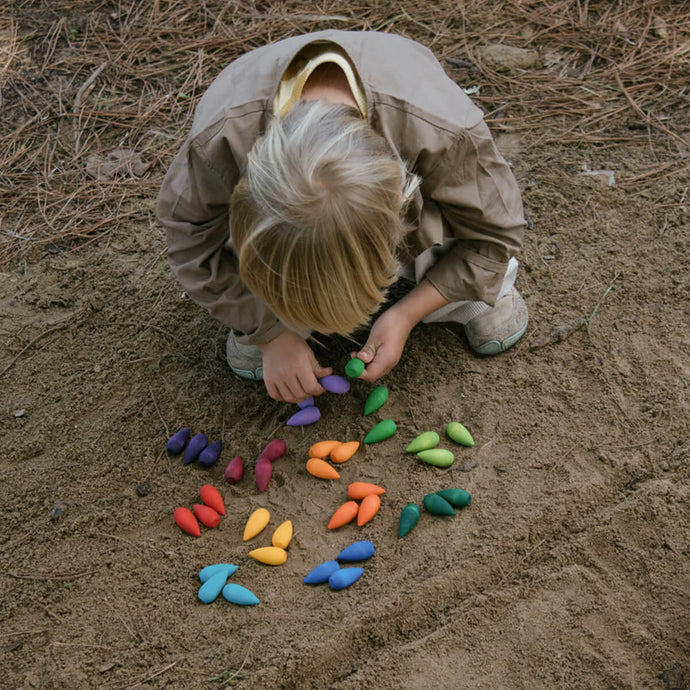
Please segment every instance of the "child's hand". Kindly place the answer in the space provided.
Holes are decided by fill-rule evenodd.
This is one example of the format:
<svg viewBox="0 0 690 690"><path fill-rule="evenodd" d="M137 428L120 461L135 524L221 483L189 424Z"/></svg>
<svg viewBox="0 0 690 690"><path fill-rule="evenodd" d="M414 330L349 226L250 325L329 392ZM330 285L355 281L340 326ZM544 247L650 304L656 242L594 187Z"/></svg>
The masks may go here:
<svg viewBox="0 0 690 690"><path fill-rule="evenodd" d="M361 351L352 354L364 361L367 366L359 378L371 382L375 381L392 370L400 360L403 350L411 329L408 319L394 305L381 315L375 322L372 328L368 339Z"/></svg>
<svg viewBox="0 0 690 690"><path fill-rule="evenodd" d="M332 369L321 367L317 361L311 348L303 338L291 331L287 330L271 341L258 347L262 353L263 374L265 386L270 397L278 401L298 403L311 396L321 395L324 391L317 379L332 373Z"/></svg>

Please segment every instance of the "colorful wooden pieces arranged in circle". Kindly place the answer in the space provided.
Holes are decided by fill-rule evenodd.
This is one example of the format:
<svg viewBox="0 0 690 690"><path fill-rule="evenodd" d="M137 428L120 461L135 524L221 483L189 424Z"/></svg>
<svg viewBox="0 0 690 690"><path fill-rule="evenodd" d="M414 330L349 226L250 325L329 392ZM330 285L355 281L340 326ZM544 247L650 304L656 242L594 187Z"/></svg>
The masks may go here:
<svg viewBox="0 0 690 690"><path fill-rule="evenodd" d="M242 586L234 583L226 584L222 591L222 594L225 599L231 603L247 606L261 603L254 593Z"/></svg>
<svg viewBox="0 0 690 690"><path fill-rule="evenodd" d="M203 525L209 528L214 528L218 526L220 522L220 514L210 507L203 504L194 504L192 507L194 514Z"/></svg>
<svg viewBox="0 0 690 690"><path fill-rule="evenodd" d="M260 456L255 465L255 482L257 487L260 492L264 492L270 482L273 469L273 463L268 459Z"/></svg>
<svg viewBox="0 0 690 690"><path fill-rule="evenodd" d="M375 548L372 542L368 540L364 540L355 542L341 551L336 558L340 561L349 561L347 562L367 560L373 556L375 552Z"/></svg>
<svg viewBox="0 0 690 690"><path fill-rule="evenodd" d="M218 489L214 486L210 484L204 484L200 490L200 495L203 503L212 508L221 516L225 515L225 506L221 495Z"/></svg>
<svg viewBox="0 0 690 690"><path fill-rule="evenodd" d="M287 520L280 525L274 532L272 536L272 546L287 550L293 535L293 526L291 521Z"/></svg>
<svg viewBox="0 0 690 690"><path fill-rule="evenodd" d="M249 556L262 563L270 565L282 565L287 559L287 553L285 549L273 546L269 546L267 547L260 547L249 552Z"/></svg>
<svg viewBox="0 0 690 690"><path fill-rule="evenodd" d="M360 358L354 357L349 360L345 367L345 371L346 375L350 378L358 378L364 371L366 365Z"/></svg>
<svg viewBox="0 0 690 690"><path fill-rule="evenodd" d="M446 434L454 441L459 444L470 447L474 447L475 443L469 431L463 425L458 422L452 422L446 425Z"/></svg>
<svg viewBox="0 0 690 690"><path fill-rule="evenodd" d="M328 529L336 529L345 525L354 520L359 510L359 504L352 500L346 502L338 508L332 516L328 524Z"/></svg>
<svg viewBox="0 0 690 690"><path fill-rule="evenodd" d="M322 584L328 581L329 577L336 571L340 569L340 565L337 561L331 560L323 563L316 567L306 575L303 581L306 584Z"/></svg>
<svg viewBox="0 0 690 690"><path fill-rule="evenodd" d="M367 398L364 408L364 416L368 415L379 409L387 400L389 393L388 389L385 386L381 385L373 389Z"/></svg>
<svg viewBox="0 0 690 690"><path fill-rule="evenodd" d="M348 498L355 500L361 500L371 494L375 494L379 496L383 495L386 492L384 488L376 484L365 482L354 482L348 485Z"/></svg>
<svg viewBox="0 0 690 690"><path fill-rule="evenodd" d="M221 571L209 578L203 583L198 592L198 597L204 604L208 604L214 601L220 594L227 581L228 575L224 572Z"/></svg>
<svg viewBox="0 0 690 690"><path fill-rule="evenodd" d="M448 468L454 463L454 455L450 450L438 448L432 448L434 449L425 450L418 452L417 456L427 464L442 468Z"/></svg>
<svg viewBox="0 0 690 690"><path fill-rule="evenodd" d="M230 484L234 484L238 482L242 479L244 468L243 461L240 456L236 456L227 466L224 473L225 480Z"/></svg>
<svg viewBox="0 0 690 690"><path fill-rule="evenodd" d="M198 463L200 467L207 469L213 466L217 461L219 459L222 448L222 440L217 440L208 444L201 452L198 457Z"/></svg>
<svg viewBox="0 0 690 690"><path fill-rule="evenodd" d="M323 459L330 455L333 450L341 444L341 442L336 440L327 440L314 443L309 450L309 456L315 458Z"/></svg>
<svg viewBox="0 0 690 690"><path fill-rule="evenodd" d="M449 502L453 507L457 508L469 506L471 503L471 495L465 490L457 488L445 489L435 493Z"/></svg>
<svg viewBox="0 0 690 690"><path fill-rule="evenodd" d="M373 427L364 438L364 443L376 443L388 439L396 432L397 428L396 424L391 418L380 422Z"/></svg>
<svg viewBox="0 0 690 690"><path fill-rule="evenodd" d="M345 462L351 458L359 448L360 444L358 441L353 441L349 442L345 442L340 444L330 452L330 458L332 462L340 464Z"/></svg>
<svg viewBox="0 0 690 690"><path fill-rule="evenodd" d="M307 461L306 466L307 471L313 476L323 479L335 480L340 478L340 475L334 467L326 462L326 461L319 458L312 457Z"/></svg>
<svg viewBox="0 0 690 690"><path fill-rule="evenodd" d="M173 516L176 524L184 531L193 536L200 537L200 528L196 518L192 512L187 507L178 507L174 512Z"/></svg>
<svg viewBox="0 0 690 690"><path fill-rule="evenodd" d="M202 583L204 583L213 576L219 573L224 573L226 578L227 578L238 570L238 566L234 564L222 563L217 564L213 564L205 567L199 572L199 578Z"/></svg>
<svg viewBox="0 0 690 690"><path fill-rule="evenodd" d="M360 567L350 567L346 568L340 569L331 574L327 582L332 590L339 590L347 588L359 579L364 572L364 569Z"/></svg>
<svg viewBox="0 0 690 690"><path fill-rule="evenodd" d="M191 434L191 428L183 428L177 432L167 441L166 448L168 454L172 456L179 455L184 449Z"/></svg>
<svg viewBox="0 0 690 690"><path fill-rule="evenodd" d="M314 423L320 419L321 415L320 410L314 406L302 408L296 413L290 417L286 423L287 426L306 426Z"/></svg>
<svg viewBox="0 0 690 690"><path fill-rule="evenodd" d="M455 515L455 511L452 505L445 499L439 495L434 493L429 493L423 499L423 506L431 513L442 516L450 516Z"/></svg>
<svg viewBox="0 0 690 690"><path fill-rule="evenodd" d="M341 376L332 374L318 379L318 381L324 389L332 393L340 394L347 393L350 389L350 382L345 378Z"/></svg>
<svg viewBox="0 0 690 690"><path fill-rule="evenodd" d="M270 514L268 510L264 508L257 508L250 516L245 526L243 537L243 541L247 541L258 535L267 525L270 519Z"/></svg>
<svg viewBox="0 0 690 690"><path fill-rule="evenodd" d="M207 436L202 433L197 433L189 442L185 451L182 464L187 465L197 460L200 454L209 443Z"/></svg>
<svg viewBox="0 0 690 690"><path fill-rule="evenodd" d="M369 494L362 499L357 516L357 525L361 527L372 519L378 511L381 505L381 501L379 495L375 494Z"/></svg>
<svg viewBox="0 0 690 690"><path fill-rule="evenodd" d="M440 438L437 432L433 431L428 431L419 435L407 446L406 451L408 453L418 453L418 452L435 448L440 443Z"/></svg>
<svg viewBox="0 0 690 690"><path fill-rule="evenodd" d="M399 520L398 532L400 537L403 537L410 533L414 528L419 520L421 513L421 511L418 505L414 503L409 503L402 510Z"/></svg>
<svg viewBox="0 0 690 690"><path fill-rule="evenodd" d="M266 459L272 462L281 457L286 452L286 442L282 439L277 438L269 442L260 453L259 459Z"/></svg>

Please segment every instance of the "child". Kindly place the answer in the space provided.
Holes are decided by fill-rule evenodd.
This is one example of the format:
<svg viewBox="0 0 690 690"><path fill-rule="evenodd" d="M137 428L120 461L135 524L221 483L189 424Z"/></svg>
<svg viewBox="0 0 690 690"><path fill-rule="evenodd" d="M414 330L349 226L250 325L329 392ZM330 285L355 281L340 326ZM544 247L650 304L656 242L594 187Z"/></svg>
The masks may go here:
<svg viewBox="0 0 690 690"><path fill-rule="evenodd" d="M367 364L362 380L375 381L397 365L410 331L418 322L451 321L463 324L470 346L481 355L498 354L513 345L526 331L528 309L514 285L525 223L519 189L510 169L497 150L481 112L447 75L429 50L415 42L392 34L331 30L285 39L245 54L222 71L198 103L190 135L172 163L158 196L157 216L167 233L170 266L189 296L230 328L226 354L232 370L245 378L263 380L271 398L294 403L324 392L317 379L333 371L320 365L306 339L312 331L348 335L367 323L383 302L388 288L400 275L412 279L417 286L375 320L363 349L355 354Z"/></svg>

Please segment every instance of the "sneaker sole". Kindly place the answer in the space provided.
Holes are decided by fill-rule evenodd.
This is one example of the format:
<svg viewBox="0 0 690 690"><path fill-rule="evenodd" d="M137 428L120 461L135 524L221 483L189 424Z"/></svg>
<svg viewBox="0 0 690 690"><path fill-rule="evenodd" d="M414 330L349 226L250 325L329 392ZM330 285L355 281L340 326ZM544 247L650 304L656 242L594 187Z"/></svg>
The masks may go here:
<svg viewBox="0 0 690 690"><path fill-rule="evenodd" d="M487 356L496 355L506 351L518 342L525 332L527 327L527 323L519 331L505 339L501 342L496 340L492 340L472 349L478 354Z"/></svg>
<svg viewBox="0 0 690 690"><path fill-rule="evenodd" d="M242 378L246 380L259 381L263 381L263 371L262 366L257 367L254 371L250 370L240 369L230 366L230 369L237 375Z"/></svg>

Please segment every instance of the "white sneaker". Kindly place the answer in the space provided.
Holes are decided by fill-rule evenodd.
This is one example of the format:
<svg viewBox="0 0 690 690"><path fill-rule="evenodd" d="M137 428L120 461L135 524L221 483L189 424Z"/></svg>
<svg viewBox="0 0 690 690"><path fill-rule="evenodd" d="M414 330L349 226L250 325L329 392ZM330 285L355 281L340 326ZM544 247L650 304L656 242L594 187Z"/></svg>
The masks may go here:
<svg viewBox="0 0 690 690"><path fill-rule="evenodd" d="M262 355L257 346L241 344L237 341L235 335L231 329L227 339L226 350L226 357L229 365L232 371L242 378L249 380L259 381L263 380Z"/></svg>
<svg viewBox="0 0 690 690"><path fill-rule="evenodd" d="M509 349L524 335L528 322L528 310L523 298L517 290L513 287L510 292L499 299L494 307L487 309L465 324L465 331L470 347L477 353L483 355L496 355Z"/></svg>

